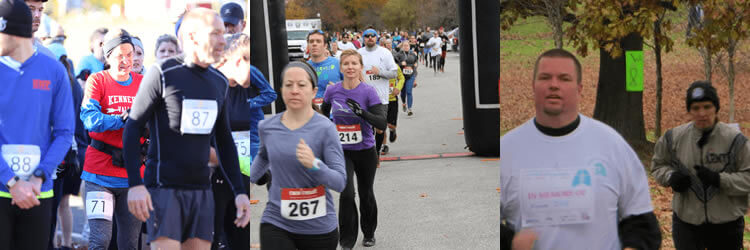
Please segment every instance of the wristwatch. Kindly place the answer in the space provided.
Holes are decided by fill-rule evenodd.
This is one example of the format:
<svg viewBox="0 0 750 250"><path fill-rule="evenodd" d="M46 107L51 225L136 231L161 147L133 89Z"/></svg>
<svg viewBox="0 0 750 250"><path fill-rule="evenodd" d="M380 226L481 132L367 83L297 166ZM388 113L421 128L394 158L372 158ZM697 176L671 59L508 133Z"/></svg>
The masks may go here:
<svg viewBox="0 0 750 250"><path fill-rule="evenodd" d="M312 170L318 170L320 169L319 165L321 161L317 158L315 158L315 160L313 162L313 166Z"/></svg>
<svg viewBox="0 0 750 250"><path fill-rule="evenodd" d="M45 182L46 180L46 176L43 170L39 169L37 169L33 172L33 176L36 177L37 177L42 179L42 182Z"/></svg>
<svg viewBox="0 0 750 250"><path fill-rule="evenodd" d="M15 176L9 180L6 184L6 186L8 189L9 190L21 179L17 176Z"/></svg>

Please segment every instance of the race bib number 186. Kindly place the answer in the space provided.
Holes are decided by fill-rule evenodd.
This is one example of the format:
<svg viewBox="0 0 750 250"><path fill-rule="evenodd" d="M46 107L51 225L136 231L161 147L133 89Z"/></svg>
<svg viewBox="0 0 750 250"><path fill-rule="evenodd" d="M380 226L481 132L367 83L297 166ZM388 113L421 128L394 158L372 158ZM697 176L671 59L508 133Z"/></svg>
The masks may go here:
<svg viewBox="0 0 750 250"><path fill-rule="evenodd" d="M327 212L325 190L324 186L321 185L314 188L282 188L281 193L281 213L284 218L291 220L306 220L313 219L325 216Z"/></svg>

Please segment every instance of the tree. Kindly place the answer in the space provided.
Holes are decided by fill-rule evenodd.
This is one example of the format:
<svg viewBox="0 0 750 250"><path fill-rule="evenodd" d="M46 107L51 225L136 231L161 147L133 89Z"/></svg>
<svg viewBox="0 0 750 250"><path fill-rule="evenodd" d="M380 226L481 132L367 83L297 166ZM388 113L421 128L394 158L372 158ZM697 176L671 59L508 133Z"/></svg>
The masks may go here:
<svg viewBox="0 0 750 250"><path fill-rule="evenodd" d="M289 0L286 5L286 7L285 14L287 19L304 19L309 18L309 16L308 9L303 6L304 5L303 1L299 0Z"/></svg>
<svg viewBox="0 0 750 250"><path fill-rule="evenodd" d="M394 30L398 28L403 29L412 29L416 26L415 21L417 16L415 6L412 1L406 0L391 0L385 4L381 13L381 18L385 24L388 29Z"/></svg>
<svg viewBox="0 0 750 250"><path fill-rule="evenodd" d="M594 116L597 119L611 126L634 146L647 145L643 115L643 92L626 92L626 68L625 51L642 51L644 39L650 39L654 34L654 22L659 19L659 14L676 6L677 1L644 0L640 1L630 0L571 0L572 11L576 13L576 19L566 31L571 42L581 55L586 56L590 47L600 50L600 67ZM672 40L667 36L659 36L659 43L663 42L671 48Z"/></svg>
<svg viewBox="0 0 750 250"><path fill-rule="evenodd" d="M750 1L726 0L705 0L701 2L705 19L701 27L691 30L696 33L688 39L688 44L694 47L705 48L710 59L713 55L718 55L718 65L728 79L730 105L729 110L729 123L734 122L735 109L734 90L736 54L739 43L750 36ZM724 56L726 56L726 67L724 64Z"/></svg>
<svg viewBox="0 0 750 250"><path fill-rule="evenodd" d="M544 16L548 25L553 31L554 44L556 48L563 48L563 35L564 37L563 22L576 19L569 11L571 1L565 0L501 0L501 28L505 30L509 29L516 20L520 19L524 19L531 16Z"/></svg>
<svg viewBox="0 0 750 250"><path fill-rule="evenodd" d="M323 26L326 30L333 31L338 31L350 27L354 26L354 21L349 17L347 12L337 0L326 0L324 4L326 6L320 10L321 15L321 19Z"/></svg>

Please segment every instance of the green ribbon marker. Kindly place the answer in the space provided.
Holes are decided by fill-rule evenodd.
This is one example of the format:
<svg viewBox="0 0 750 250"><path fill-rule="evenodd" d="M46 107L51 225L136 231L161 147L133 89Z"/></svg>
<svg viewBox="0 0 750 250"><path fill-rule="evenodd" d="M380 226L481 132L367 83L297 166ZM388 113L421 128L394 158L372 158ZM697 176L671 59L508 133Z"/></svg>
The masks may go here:
<svg viewBox="0 0 750 250"><path fill-rule="evenodd" d="M644 86L644 70L643 55L643 51L626 51L625 55L626 57L626 91L631 92L643 92Z"/></svg>
<svg viewBox="0 0 750 250"><path fill-rule="evenodd" d="M240 169L242 173L243 174L249 177L250 175L251 161L252 163L252 157L248 156L239 156Z"/></svg>

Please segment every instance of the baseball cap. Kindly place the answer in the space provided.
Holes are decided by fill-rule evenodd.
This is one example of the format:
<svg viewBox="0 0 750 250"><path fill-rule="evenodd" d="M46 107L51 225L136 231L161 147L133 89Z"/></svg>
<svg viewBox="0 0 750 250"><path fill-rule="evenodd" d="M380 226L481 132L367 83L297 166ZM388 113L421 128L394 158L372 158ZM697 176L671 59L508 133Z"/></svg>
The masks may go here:
<svg viewBox="0 0 750 250"><path fill-rule="evenodd" d="M30 9L23 0L0 0L0 33L28 38L32 38L32 18Z"/></svg>
<svg viewBox="0 0 750 250"><path fill-rule="evenodd" d="M230 2L223 4L220 10L221 17L224 23L230 23L236 26L243 18L244 20L244 15L242 7L237 3L233 2Z"/></svg>
<svg viewBox="0 0 750 250"><path fill-rule="evenodd" d="M67 55L66 49L64 48L62 44L58 43L52 43L47 46L47 48L55 55L56 59L59 59L61 56L66 55ZM5 0L0 0L0 1L4 1Z"/></svg>

